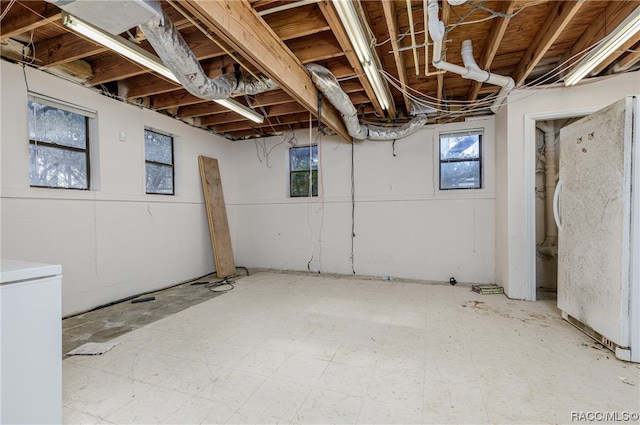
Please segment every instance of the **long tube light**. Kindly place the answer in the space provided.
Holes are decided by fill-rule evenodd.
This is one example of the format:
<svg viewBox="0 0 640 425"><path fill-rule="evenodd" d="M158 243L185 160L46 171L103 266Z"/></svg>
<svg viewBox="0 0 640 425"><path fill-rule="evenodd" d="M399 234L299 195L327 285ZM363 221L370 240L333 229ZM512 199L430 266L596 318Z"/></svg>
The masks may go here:
<svg viewBox="0 0 640 425"><path fill-rule="evenodd" d="M640 5L610 34L606 37L584 58L576 65L572 71L567 74L564 81L566 86L574 85L591 72L597 66L623 44L626 42L640 30Z"/></svg>
<svg viewBox="0 0 640 425"><path fill-rule="evenodd" d="M388 110L390 105L390 101L376 65L364 31L355 10L351 0L332 0L335 8L349 38L356 54L362 66L382 109Z"/></svg>
<svg viewBox="0 0 640 425"><path fill-rule="evenodd" d="M64 12L63 19L63 25L67 27L141 65L153 71L174 82L181 84L174 73L161 62L160 58L150 53L133 43L121 37L113 35L103 30L83 21L72 15ZM264 117L253 110L232 99L214 99L213 101L259 124L264 123Z"/></svg>

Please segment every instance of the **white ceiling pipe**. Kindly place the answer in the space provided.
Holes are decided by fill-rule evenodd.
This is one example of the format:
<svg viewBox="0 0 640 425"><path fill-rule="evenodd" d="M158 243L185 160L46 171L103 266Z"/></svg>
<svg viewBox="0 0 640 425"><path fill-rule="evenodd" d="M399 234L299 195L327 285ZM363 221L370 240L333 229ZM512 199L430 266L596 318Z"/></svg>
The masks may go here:
<svg viewBox="0 0 640 425"><path fill-rule="evenodd" d="M536 127L544 132L545 142L544 162L545 164L545 190L546 194L545 203L545 239L541 246L537 249L538 253L548 258L557 256L557 244L558 230L554 220L553 201L556 183L558 177L556 169L556 155L555 142L556 138L555 125L553 121L537 121Z"/></svg>
<svg viewBox="0 0 640 425"><path fill-rule="evenodd" d="M505 100L509 92L515 85L513 78L509 77L492 74L479 68L473 56L471 40L465 40L462 45L462 55L465 68L442 60L442 42L445 32L444 23L439 20L439 11L438 0L429 0L428 5L428 14L429 20L428 25L429 33L433 42L433 66L439 69L455 73L465 78L481 82L500 86L502 87L491 109L495 114Z"/></svg>
<svg viewBox="0 0 640 425"><path fill-rule="evenodd" d="M428 0L428 26L429 34L433 42L433 57L432 62L435 63L440 62L442 53L442 42L445 32L444 23L439 20L439 11L438 0Z"/></svg>

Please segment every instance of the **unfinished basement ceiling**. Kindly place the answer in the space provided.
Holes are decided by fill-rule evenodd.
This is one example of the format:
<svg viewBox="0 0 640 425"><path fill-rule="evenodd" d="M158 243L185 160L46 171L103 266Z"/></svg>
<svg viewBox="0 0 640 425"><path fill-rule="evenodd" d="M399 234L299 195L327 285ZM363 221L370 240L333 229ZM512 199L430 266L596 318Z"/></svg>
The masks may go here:
<svg viewBox="0 0 640 425"><path fill-rule="evenodd" d="M488 107L501 88L469 80L450 72L438 72L429 62L433 51L425 49L426 0L364 1L354 3L371 33L392 101L387 111L381 108L354 52L332 2L328 0L318 1L243 0L211 1L204 0L162 1L162 10L178 29L210 79L237 69L245 75L268 77L278 84L280 88L255 95L237 95L234 99L265 116L263 124L257 124L218 104L192 95L176 83L119 55L63 26L61 10L53 4L37 0L2 0L0 28L3 58L63 75L108 94L148 107L235 140L276 134L289 130L317 126L318 95L304 64L315 63L328 68L337 78L364 122L396 124L406 122L412 113L412 98L417 99L432 120L451 121L471 115L491 113ZM604 37L639 6L638 1L543 1L539 0L471 1L459 5L441 2L439 17L445 24L444 54L447 62L462 66L461 45L466 38L472 41L473 53L480 69L513 78L518 89L559 82L584 51ZM592 77L638 69L640 57L640 32L592 72ZM349 140L339 113L323 98L320 114L324 126ZM137 27L119 35L156 54Z"/></svg>

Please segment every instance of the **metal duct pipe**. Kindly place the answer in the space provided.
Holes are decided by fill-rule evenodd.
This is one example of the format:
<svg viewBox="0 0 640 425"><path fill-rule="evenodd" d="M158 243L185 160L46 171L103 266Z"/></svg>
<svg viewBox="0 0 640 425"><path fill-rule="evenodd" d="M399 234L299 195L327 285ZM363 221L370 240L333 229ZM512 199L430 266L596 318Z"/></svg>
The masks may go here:
<svg viewBox="0 0 640 425"><path fill-rule="evenodd" d="M476 81L501 86L502 88L490 109L495 113L503 103L508 93L516 85L511 77L497 75L480 69L477 64L473 56L472 45L471 39L463 41L461 53L463 59L464 67L449 63L442 60L442 43L445 32L444 23L439 20L439 11L438 0L428 0L428 27L429 33L433 42L433 57L432 64L438 69L455 73L467 79L471 79ZM450 0L449 4L462 4L456 2L452 3Z"/></svg>
<svg viewBox="0 0 640 425"><path fill-rule="evenodd" d="M252 77L245 77L235 73L227 73L213 79L209 78L203 70L198 60L171 21L166 16L159 16L139 25L147 39L163 62L174 74L184 88L192 94L203 99L216 100L228 99L234 94L244 94L253 95L277 88L276 84L271 80L267 78L256 79Z"/></svg>
<svg viewBox="0 0 640 425"><path fill-rule="evenodd" d="M409 122L399 126L389 127L361 124L357 116L357 111L350 100L348 96L341 88L339 83L333 74L327 69L317 64L309 64L305 66L309 72L316 87L340 113L350 136L358 140L394 140L409 136L414 133L426 124L427 119L427 115L417 115Z"/></svg>

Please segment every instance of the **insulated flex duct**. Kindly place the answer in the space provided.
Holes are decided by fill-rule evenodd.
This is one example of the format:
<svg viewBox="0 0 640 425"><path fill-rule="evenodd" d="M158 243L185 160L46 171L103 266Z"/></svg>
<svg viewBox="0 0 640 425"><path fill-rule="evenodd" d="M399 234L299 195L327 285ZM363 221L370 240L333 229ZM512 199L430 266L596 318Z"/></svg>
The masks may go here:
<svg viewBox="0 0 640 425"><path fill-rule="evenodd" d="M220 100L228 98L234 94L242 94L253 95L277 88L276 84L268 78L260 78L246 77L233 73L226 73L216 78L212 79L206 75L194 54L170 20L162 15L139 25L147 39L163 62L174 74L185 89L195 96L205 99L214 100Z"/></svg>
<svg viewBox="0 0 640 425"><path fill-rule="evenodd" d="M425 125L427 121L427 115L420 115L416 116L410 121L402 125L390 127L362 124L357 117L357 111L348 96L341 88L339 83L333 74L327 69L317 64L307 64L306 67L309 72L316 87L341 114L346 127L350 136L358 140L394 140L409 136L414 133Z"/></svg>

